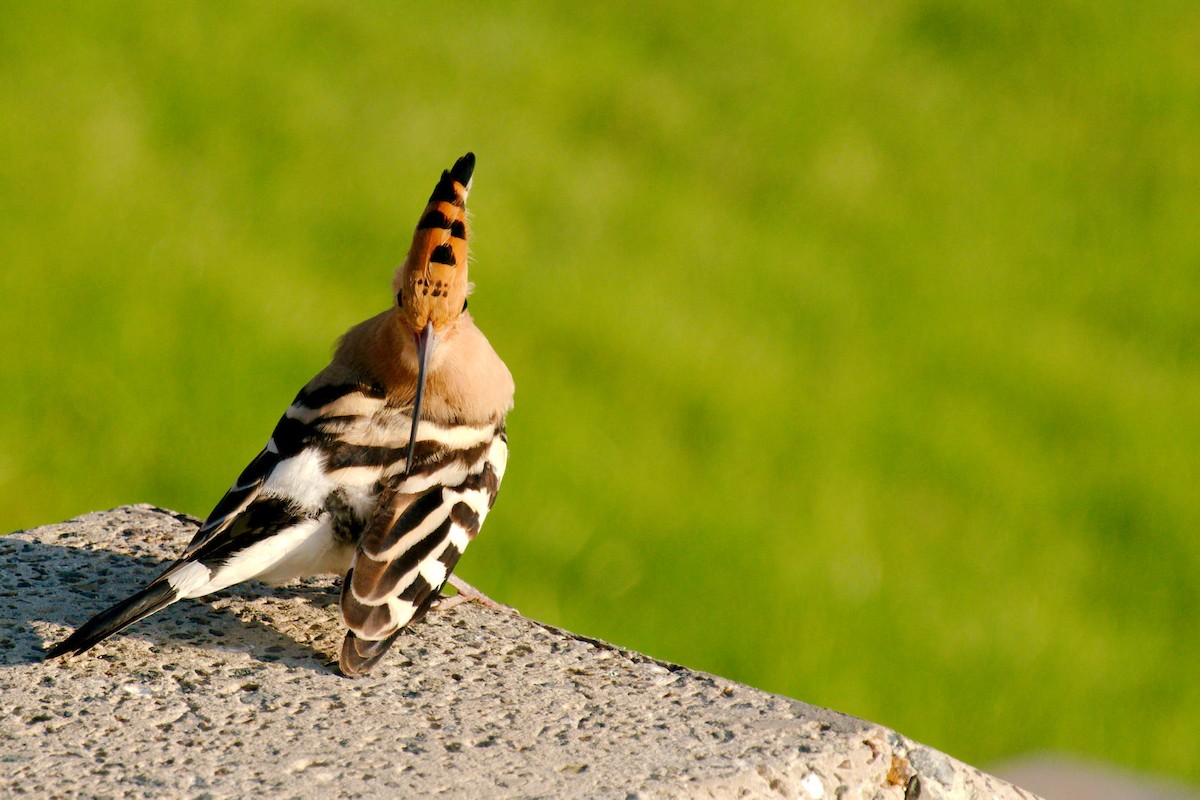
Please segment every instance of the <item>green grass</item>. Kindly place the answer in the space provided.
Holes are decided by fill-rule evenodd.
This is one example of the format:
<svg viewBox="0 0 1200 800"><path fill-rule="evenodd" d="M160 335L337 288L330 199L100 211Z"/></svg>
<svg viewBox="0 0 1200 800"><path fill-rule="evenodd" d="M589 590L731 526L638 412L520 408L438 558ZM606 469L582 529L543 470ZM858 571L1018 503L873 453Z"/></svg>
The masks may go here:
<svg viewBox="0 0 1200 800"><path fill-rule="evenodd" d="M203 516L259 446L296 389L324 364L336 334L387 304L390 276L437 172L469 148L477 153L472 311L517 378L510 468L495 513L460 569L466 578L533 616L774 691L867 717L977 763L1049 748L1200 780L1200 537L1200 55L1195 3L913 2L578 8L577 4L435 5L400 11L320 2L182 7L151 3L7 7L0 37L0 368L0 530L31 526L122 503L151 502Z"/></svg>

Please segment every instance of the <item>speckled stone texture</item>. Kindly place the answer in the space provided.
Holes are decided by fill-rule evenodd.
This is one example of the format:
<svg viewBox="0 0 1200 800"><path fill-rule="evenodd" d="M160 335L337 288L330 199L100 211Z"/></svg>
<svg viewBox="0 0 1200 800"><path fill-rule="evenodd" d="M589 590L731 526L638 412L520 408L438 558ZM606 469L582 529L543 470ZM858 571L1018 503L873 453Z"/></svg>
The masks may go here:
<svg viewBox="0 0 1200 800"><path fill-rule="evenodd" d="M182 601L73 659L42 662L42 647L155 576L189 539L198 521L150 506L129 506L0 538L0 795L219 798L257 795L283 798L404 797L574 797L1031 798L1027 793L885 728L513 616L468 604L431 616L400 640L374 674L354 681L338 676L333 665L343 632L336 618L337 580L311 580L282 587L240 586L201 601Z"/></svg>

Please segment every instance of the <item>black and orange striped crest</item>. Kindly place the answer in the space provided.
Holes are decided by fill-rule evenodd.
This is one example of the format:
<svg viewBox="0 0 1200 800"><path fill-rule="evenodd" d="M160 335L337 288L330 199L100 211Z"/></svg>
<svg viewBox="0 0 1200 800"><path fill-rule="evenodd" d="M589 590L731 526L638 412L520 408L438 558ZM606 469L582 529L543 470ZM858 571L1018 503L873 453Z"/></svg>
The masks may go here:
<svg viewBox="0 0 1200 800"><path fill-rule="evenodd" d="M444 171L433 191L417 225L410 250L404 262L398 269L393 281L393 293L403 316L414 332L422 330L430 322L438 332L455 319L463 310L469 289L468 270L466 202L475 164L474 153L467 153L448 170Z"/></svg>

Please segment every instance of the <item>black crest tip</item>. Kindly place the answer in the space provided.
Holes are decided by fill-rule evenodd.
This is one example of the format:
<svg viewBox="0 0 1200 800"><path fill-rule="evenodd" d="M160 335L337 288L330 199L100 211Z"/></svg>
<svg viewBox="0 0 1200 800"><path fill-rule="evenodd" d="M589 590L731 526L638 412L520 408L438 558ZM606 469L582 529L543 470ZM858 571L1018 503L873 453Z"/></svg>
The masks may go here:
<svg viewBox="0 0 1200 800"><path fill-rule="evenodd" d="M460 184L464 186L468 185L471 179L475 166L475 156L473 152L468 152L456 161L450 172L451 177Z"/></svg>

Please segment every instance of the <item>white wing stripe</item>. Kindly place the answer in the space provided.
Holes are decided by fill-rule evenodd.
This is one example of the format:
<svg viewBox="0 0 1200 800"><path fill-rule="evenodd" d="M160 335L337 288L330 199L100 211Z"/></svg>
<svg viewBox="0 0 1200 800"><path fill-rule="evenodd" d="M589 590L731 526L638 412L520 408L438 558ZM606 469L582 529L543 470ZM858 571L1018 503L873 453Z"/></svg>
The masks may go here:
<svg viewBox="0 0 1200 800"><path fill-rule="evenodd" d="M192 561L184 565L167 577L167 581L180 597L191 597L194 590L208 583L212 575L212 571L200 562Z"/></svg>
<svg viewBox="0 0 1200 800"><path fill-rule="evenodd" d="M397 541L383 552L370 556L377 561L393 561L434 531L440 525L446 520L451 506L444 502L428 514L422 521L407 532Z"/></svg>

